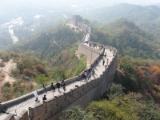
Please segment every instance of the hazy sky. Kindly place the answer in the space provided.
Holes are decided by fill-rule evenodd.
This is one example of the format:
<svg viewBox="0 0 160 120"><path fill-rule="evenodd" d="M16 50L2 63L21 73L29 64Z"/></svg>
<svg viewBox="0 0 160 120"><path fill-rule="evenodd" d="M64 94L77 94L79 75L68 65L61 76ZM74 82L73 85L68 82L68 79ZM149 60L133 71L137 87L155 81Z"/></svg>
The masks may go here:
<svg viewBox="0 0 160 120"><path fill-rule="evenodd" d="M45 4L54 4L58 5L63 4L99 4L104 5L106 6L115 4L120 3L129 3L133 4L146 5L155 4L160 3L160 0L0 0L0 3L1 5L6 3L8 4L27 3L42 4L40 5Z"/></svg>

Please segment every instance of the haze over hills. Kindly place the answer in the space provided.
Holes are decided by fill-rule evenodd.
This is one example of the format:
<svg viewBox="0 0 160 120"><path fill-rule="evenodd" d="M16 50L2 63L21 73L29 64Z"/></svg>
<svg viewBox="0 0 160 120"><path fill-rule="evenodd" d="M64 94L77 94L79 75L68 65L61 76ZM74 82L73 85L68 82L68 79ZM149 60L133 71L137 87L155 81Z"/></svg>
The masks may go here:
<svg viewBox="0 0 160 120"><path fill-rule="evenodd" d="M24 4L26 3L21 4L15 3L14 6L12 4L8 4L7 6L1 4L0 11L1 12L3 17L0 18L0 38L1 46L0 50L5 50L1 48L6 48L9 46L13 45L16 38L16 42L25 40L31 36L42 31L53 28L55 26L60 23L65 22L66 19L72 15L70 11L74 10L72 8L72 7L65 8L53 7L49 7L41 5L31 4ZM6 43L7 40L7 45Z"/></svg>
<svg viewBox="0 0 160 120"><path fill-rule="evenodd" d="M8 4L7 7L5 7L1 5L0 12L2 13L3 17L4 18L0 18L1 27L0 28L0 50L4 50L8 47L13 45L13 41L23 41L28 39L29 37L45 30L50 29L60 23L63 22L74 14L80 14L86 18L86 17L90 20L92 20L91 24L99 26L99 23L104 24L112 22L116 20L116 19L125 18L134 22L141 28L155 35L155 37L159 37L160 27L159 23L160 19L160 10L159 6L152 5L148 6L144 6L129 4L118 4L108 7L96 6L96 4L88 4L88 7L85 3L84 5L77 2L76 4L72 4L72 2L58 7L55 5L49 4L51 5L43 6L40 2L39 4L35 3L28 5L28 1L27 3L20 3L22 4L15 3L14 6L12 4ZM11 12L9 12L11 8L13 8ZM13 38L16 38L16 40L13 40Z"/></svg>
<svg viewBox="0 0 160 120"><path fill-rule="evenodd" d="M126 18L136 23L139 27L144 29L159 37L160 27L159 23L160 21L160 7L158 6L153 5L148 6L132 5L134 4L121 3L123 4L118 4L108 7L98 8L92 11L89 11L89 14L85 16L88 16L88 18L91 18L101 22L106 23L112 22L117 19L124 18Z"/></svg>

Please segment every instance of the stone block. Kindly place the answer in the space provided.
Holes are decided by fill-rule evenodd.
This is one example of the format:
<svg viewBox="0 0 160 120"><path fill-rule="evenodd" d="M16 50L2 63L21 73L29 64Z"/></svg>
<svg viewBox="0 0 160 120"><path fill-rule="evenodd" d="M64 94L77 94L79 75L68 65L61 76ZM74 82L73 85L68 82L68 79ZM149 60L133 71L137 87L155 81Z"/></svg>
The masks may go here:
<svg viewBox="0 0 160 120"><path fill-rule="evenodd" d="M43 108L44 110L43 113L44 111L43 118L46 119L48 115L47 114L47 104L46 100L44 101L43 102Z"/></svg>
<svg viewBox="0 0 160 120"><path fill-rule="evenodd" d="M28 111L23 111L21 115L18 120L29 120L29 118Z"/></svg>
<svg viewBox="0 0 160 120"><path fill-rule="evenodd" d="M86 84L84 84L83 88L84 86L83 90L84 88L84 93L87 93L89 89L88 86L87 82Z"/></svg>
<svg viewBox="0 0 160 120"><path fill-rule="evenodd" d="M15 119L13 114L9 114L7 118L3 119L4 120L15 120Z"/></svg>
<svg viewBox="0 0 160 120"><path fill-rule="evenodd" d="M89 83L90 89L91 91L93 88L93 81L92 79Z"/></svg>
<svg viewBox="0 0 160 120"><path fill-rule="evenodd" d="M42 116L44 115L44 111L43 104L40 104L38 105L33 108L29 107L29 116L31 120L38 120L36 119L42 120Z"/></svg>
<svg viewBox="0 0 160 120"><path fill-rule="evenodd" d="M83 90L84 86L83 88L84 85L83 85L79 87L79 95L82 96L84 92L84 88Z"/></svg>
<svg viewBox="0 0 160 120"><path fill-rule="evenodd" d="M76 92L77 94L76 93L78 99L80 96L80 86L76 88Z"/></svg>
<svg viewBox="0 0 160 120"><path fill-rule="evenodd" d="M74 90L73 88L73 96L76 100L80 95L79 92L79 88L75 88Z"/></svg>
<svg viewBox="0 0 160 120"><path fill-rule="evenodd" d="M52 101L50 105L52 106L47 105L47 110L49 108L51 114L53 114L57 112L57 104L56 99L52 99Z"/></svg>
<svg viewBox="0 0 160 120"><path fill-rule="evenodd" d="M66 98L64 98L67 103L68 104L72 102L73 100L73 98L72 91L68 91L70 92L64 93L65 97Z"/></svg>
<svg viewBox="0 0 160 120"><path fill-rule="evenodd" d="M91 89L90 81L89 81L86 83L88 91Z"/></svg>
<svg viewBox="0 0 160 120"><path fill-rule="evenodd" d="M95 82L97 86L98 86L100 82L100 78L97 78L96 80L95 78Z"/></svg>
<svg viewBox="0 0 160 120"><path fill-rule="evenodd" d="M91 87L92 90L94 87L94 80L92 80L90 81Z"/></svg>
<svg viewBox="0 0 160 120"><path fill-rule="evenodd" d="M97 85L95 80L93 80L93 86L96 87Z"/></svg>
<svg viewBox="0 0 160 120"><path fill-rule="evenodd" d="M33 108L29 107L29 118L32 120L33 120L35 115L36 115L36 110Z"/></svg>
<svg viewBox="0 0 160 120"><path fill-rule="evenodd" d="M78 88L73 88L75 89L71 89L72 97L73 95L73 99L74 101L77 97L77 94L76 89Z"/></svg>
<svg viewBox="0 0 160 120"><path fill-rule="evenodd" d="M57 99L58 100L57 109L62 109L64 106L64 95L60 95L62 96L58 96Z"/></svg>

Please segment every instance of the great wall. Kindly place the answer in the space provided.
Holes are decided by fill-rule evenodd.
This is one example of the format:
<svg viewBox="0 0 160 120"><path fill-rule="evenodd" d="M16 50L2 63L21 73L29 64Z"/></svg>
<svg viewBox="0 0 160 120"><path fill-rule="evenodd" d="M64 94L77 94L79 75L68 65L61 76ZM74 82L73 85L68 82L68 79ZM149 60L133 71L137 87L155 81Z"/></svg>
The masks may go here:
<svg viewBox="0 0 160 120"><path fill-rule="evenodd" d="M91 32L91 28L90 26L85 24L80 16L73 16L73 18L67 21L67 24L77 29L81 29L84 33L84 36L81 43L79 43L78 48L78 54L83 54L88 62L90 63L90 67L95 70L96 75L95 76L91 76L90 80L86 80L86 79L79 76L65 80L66 86L66 91L62 93L62 90L53 92L50 87L51 86L47 86L47 92L48 90L47 94L44 89L37 90L40 98L45 94L47 95L47 100L39 102L40 103L35 103L35 99L33 93L31 93L24 95L20 97L0 104L0 120L57 120L64 110L70 108L70 107L78 105L82 107L86 107L89 103L90 102L94 100L99 100L101 95L105 92L112 81L114 77L116 68L116 61L117 51L114 47L101 45L90 41ZM104 59L109 59L109 62L106 68L102 63L103 59ZM107 57L104 56L105 53Z"/></svg>

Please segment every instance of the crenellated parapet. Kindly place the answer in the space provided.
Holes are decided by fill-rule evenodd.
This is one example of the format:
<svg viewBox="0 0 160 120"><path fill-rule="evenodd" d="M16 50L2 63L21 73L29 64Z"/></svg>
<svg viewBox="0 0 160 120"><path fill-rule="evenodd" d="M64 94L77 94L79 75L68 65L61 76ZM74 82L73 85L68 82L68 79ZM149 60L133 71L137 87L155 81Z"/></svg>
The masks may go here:
<svg viewBox="0 0 160 120"><path fill-rule="evenodd" d="M57 120L63 111L71 107L72 106L78 105L82 107L86 107L91 101L100 99L100 97L106 90L112 81L114 77L116 68L116 61L117 51L114 47L102 45L94 42L90 41L91 30L89 26L87 25L83 25L82 19L76 16L68 22L72 23L83 30L87 30L85 31L85 35L83 38L81 43L79 43L78 48L78 52L79 54L83 54L88 62L89 62L92 69L95 69L96 73L90 80L83 79L82 77L78 76L65 80L66 86L67 88L67 85L73 85L71 89L58 95L53 95L53 97L42 102L32 106L28 108L28 111L23 111L20 113L15 114L17 115L9 114L5 120ZM3 110L8 107L11 107L23 101L33 98L33 93L29 93L29 94L23 96L19 98L7 102L2 104L1 110ZM102 59L106 59L104 55L104 51L107 51L111 57L107 57L110 61L107 67L103 66L102 65ZM38 93L41 94L45 93L44 89L40 89ZM52 92L49 85L48 85L47 90L48 91ZM90 74L92 73L87 73Z"/></svg>

